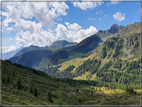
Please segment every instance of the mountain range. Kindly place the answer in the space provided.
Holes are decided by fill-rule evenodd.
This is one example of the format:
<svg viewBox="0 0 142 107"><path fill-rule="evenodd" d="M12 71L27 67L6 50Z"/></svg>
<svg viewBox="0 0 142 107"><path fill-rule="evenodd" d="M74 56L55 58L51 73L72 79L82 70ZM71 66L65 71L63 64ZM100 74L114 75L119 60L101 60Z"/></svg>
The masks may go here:
<svg viewBox="0 0 142 107"><path fill-rule="evenodd" d="M141 30L140 25L142 23L136 23L125 26L119 26L116 24L112 25L109 30L100 30L95 34L85 39L79 43L78 44L74 43L72 43L76 45L70 46L70 42L67 46L65 41L60 42L56 42L51 45L52 49L50 48L45 48L47 49L41 48L37 48L33 50L28 51L21 54L13 57L8 60L12 62L20 64L24 66L32 68L43 71L52 76L63 78L68 78L86 80L95 80L111 82L127 83L131 83L131 82L128 80L133 79L132 83L138 84L140 82L138 78L139 78L140 65L139 64L141 60L140 53L140 34Z"/></svg>
<svg viewBox="0 0 142 107"><path fill-rule="evenodd" d="M78 53L80 54L89 52L90 51L91 51L99 46L103 41L104 36L106 38L107 38L111 35L116 33L120 30L121 30L117 24L113 24L115 25L112 25L110 29L102 31L101 30L96 34L89 37L79 43L80 44L75 43L71 43L67 41L63 40L58 41L51 43L53 44L49 47L43 47L41 48L37 46L33 46L27 47L23 49L14 55L14 57L18 56L30 51L37 50L41 50L51 48L60 49L60 50L55 52L57 53L55 54L61 53L59 52L65 51L69 53L76 53L74 54ZM65 49L61 49L59 48L63 48ZM68 47L68 48L66 48L64 47ZM69 47L67 46L71 46ZM73 46L74 45L76 46Z"/></svg>
<svg viewBox="0 0 142 107"><path fill-rule="evenodd" d="M58 48L58 49L66 47L73 46L77 44L76 42L70 42L63 40L58 40L54 42L49 46L41 47L32 45L28 47L22 48L17 49L17 50L2 54L2 59L4 60L8 59L12 57L18 56L30 51L34 50L47 49L52 49L56 48L54 49Z"/></svg>
<svg viewBox="0 0 142 107"><path fill-rule="evenodd" d="M23 49L21 48L17 49L17 50L5 53L2 53L2 59L5 60L6 60L12 57L21 50Z"/></svg>

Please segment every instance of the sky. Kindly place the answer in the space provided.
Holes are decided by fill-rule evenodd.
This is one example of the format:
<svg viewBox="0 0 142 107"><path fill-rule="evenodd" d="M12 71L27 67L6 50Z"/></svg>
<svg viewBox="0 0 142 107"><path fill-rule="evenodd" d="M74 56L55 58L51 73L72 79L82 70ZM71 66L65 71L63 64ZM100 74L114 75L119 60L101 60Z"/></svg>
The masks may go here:
<svg viewBox="0 0 142 107"><path fill-rule="evenodd" d="M132 24L136 22L140 22L140 10L141 6L139 2L2 2L2 53L5 53L10 52L22 47L26 47L32 45L41 46L39 47L47 46L51 45L54 41L59 40L66 40L70 42L78 42L78 43L84 39L96 33L100 30L106 30L110 28L112 24L124 25L125 26L129 24Z"/></svg>

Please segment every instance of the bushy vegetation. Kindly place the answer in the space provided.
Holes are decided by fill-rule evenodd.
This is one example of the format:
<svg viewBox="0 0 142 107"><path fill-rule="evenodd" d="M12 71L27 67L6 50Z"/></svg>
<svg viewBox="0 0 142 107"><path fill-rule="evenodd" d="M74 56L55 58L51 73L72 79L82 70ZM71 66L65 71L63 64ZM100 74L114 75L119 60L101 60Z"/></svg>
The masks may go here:
<svg viewBox="0 0 142 107"><path fill-rule="evenodd" d="M118 102L117 104L122 104L126 105L130 102L133 104L139 104L139 99L140 97L138 93L132 94L133 93L130 89L126 89L126 87L131 87L128 85L119 84L114 83L100 82L94 81L76 80L59 78L55 78L48 75L42 72L32 69L27 68L17 64L11 64L10 62L6 62L2 61L2 105L53 105L89 105L87 104L92 105L110 104L115 105L116 103L113 102ZM135 85L131 86L132 89L133 87L133 91L140 88L139 86ZM65 70L69 71L71 70L75 67L71 65ZM123 98L127 98L127 99L124 103L122 100ZM111 94L112 90L116 94ZM116 98L116 95L121 97ZM109 94L105 93L109 91ZM102 99L104 99L103 103ZM14 71L14 76L13 74ZM105 88L100 88L103 87ZM121 89L122 91L119 90ZM92 103L87 103L90 102Z"/></svg>

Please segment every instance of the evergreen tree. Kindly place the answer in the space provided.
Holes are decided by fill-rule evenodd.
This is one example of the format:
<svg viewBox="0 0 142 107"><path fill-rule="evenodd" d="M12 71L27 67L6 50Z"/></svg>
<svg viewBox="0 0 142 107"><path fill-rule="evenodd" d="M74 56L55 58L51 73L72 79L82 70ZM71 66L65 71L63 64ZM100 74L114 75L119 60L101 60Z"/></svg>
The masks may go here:
<svg viewBox="0 0 142 107"><path fill-rule="evenodd" d="M6 81L7 84L11 83L10 82L10 78L8 74Z"/></svg>
<svg viewBox="0 0 142 107"><path fill-rule="evenodd" d="M79 103L81 103L81 99L79 98L78 102L79 100Z"/></svg>
<svg viewBox="0 0 142 107"><path fill-rule="evenodd" d="M13 77L15 77L15 72L13 70Z"/></svg>
<svg viewBox="0 0 142 107"><path fill-rule="evenodd" d="M17 80L16 86L17 84L17 89L22 89L21 79L19 77Z"/></svg>
<svg viewBox="0 0 142 107"><path fill-rule="evenodd" d="M53 102L52 98L52 94L50 90L47 95L48 99L48 101L52 103Z"/></svg>
<svg viewBox="0 0 142 107"><path fill-rule="evenodd" d="M33 95L36 97L38 97L38 92L36 87L34 85L33 91Z"/></svg>
<svg viewBox="0 0 142 107"><path fill-rule="evenodd" d="M77 93L79 93L79 89L77 87L76 92Z"/></svg>

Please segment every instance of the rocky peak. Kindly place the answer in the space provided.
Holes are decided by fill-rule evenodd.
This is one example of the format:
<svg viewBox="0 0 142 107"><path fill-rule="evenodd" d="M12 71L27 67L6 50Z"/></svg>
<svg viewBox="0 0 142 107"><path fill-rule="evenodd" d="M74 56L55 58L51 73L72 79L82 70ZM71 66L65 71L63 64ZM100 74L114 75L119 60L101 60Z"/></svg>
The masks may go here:
<svg viewBox="0 0 142 107"><path fill-rule="evenodd" d="M116 24L114 24L109 28L111 29L105 30L99 30L98 33L101 34L108 34L108 35L117 33L125 28L125 26L121 25L120 26Z"/></svg>
<svg viewBox="0 0 142 107"><path fill-rule="evenodd" d="M126 27L122 25L120 25L119 29L122 30Z"/></svg>
<svg viewBox="0 0 142 107"><path fill-rule="evenodd" d="M111 34L118 33L120 28L117 24L113 24L110 29L109 31Z"/></svg>

